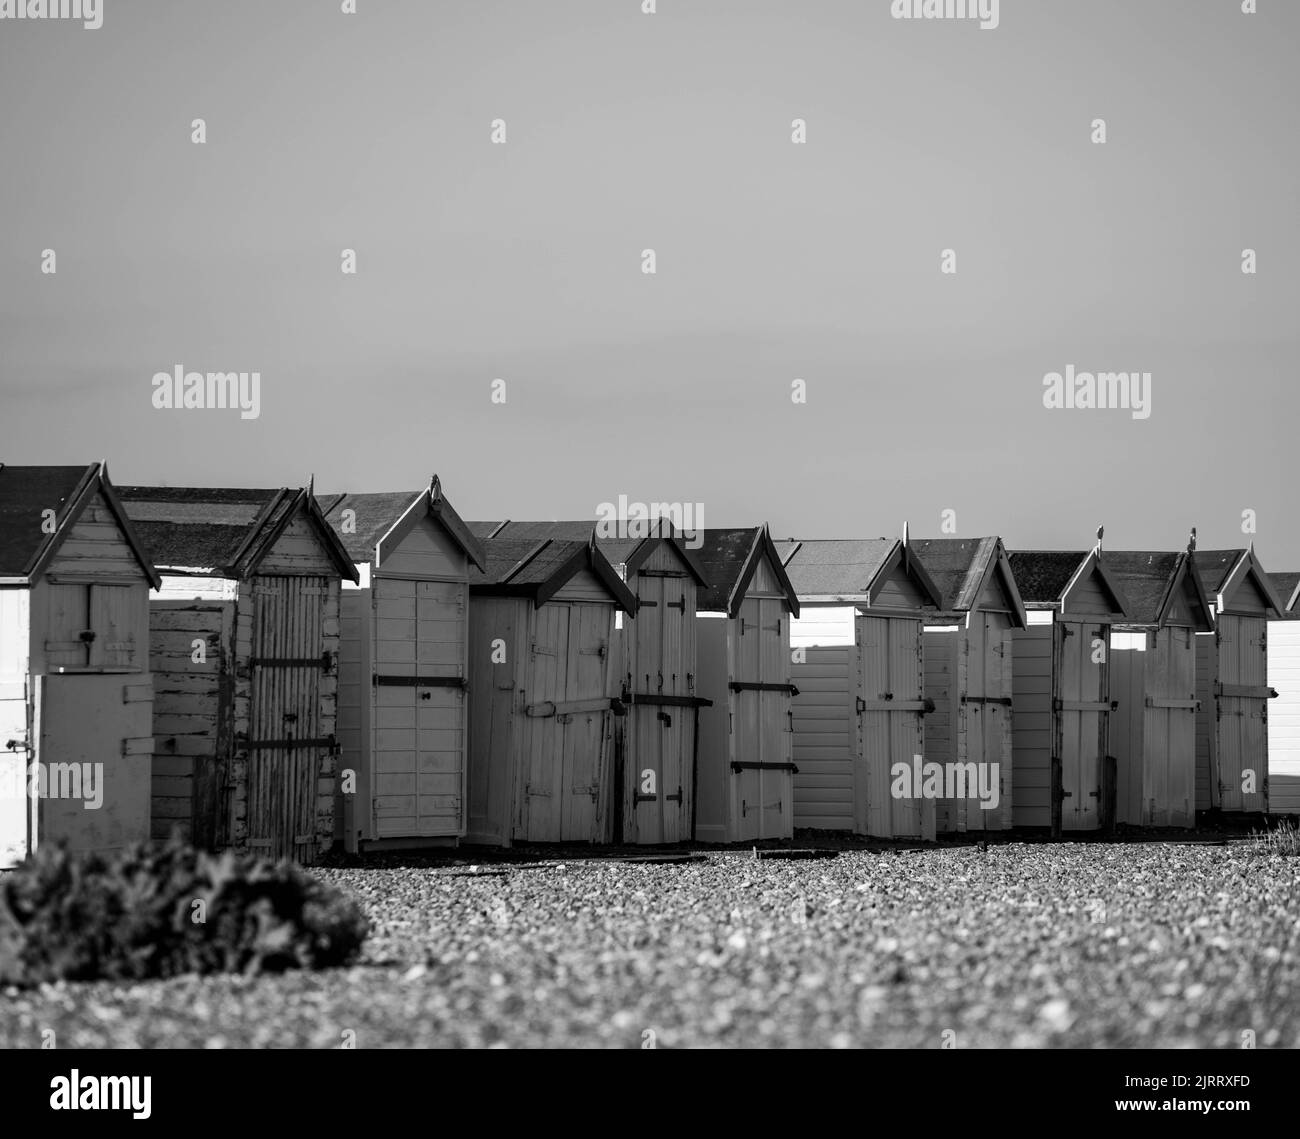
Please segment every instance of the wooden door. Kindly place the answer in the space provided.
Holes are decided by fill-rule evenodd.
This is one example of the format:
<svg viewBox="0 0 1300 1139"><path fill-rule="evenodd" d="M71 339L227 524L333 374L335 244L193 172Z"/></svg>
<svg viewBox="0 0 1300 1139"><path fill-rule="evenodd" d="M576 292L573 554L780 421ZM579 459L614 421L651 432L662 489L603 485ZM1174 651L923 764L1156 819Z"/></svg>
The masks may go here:
<svg viewBox="0 0 1300 1139"><path fill-rule="evenodd" d="M919 619L858 615L856 622L858 649L857 705L859 713L858 747L854 765L856 832L879 837L918 837L935 838L936 801L923 795L913 776L924 762L924 673L922 651L922 624ZM895 764L906 767L911 794L896 796L893 792Z"/></svg>
<svg viewBox="0 0 1300 1139"><path fill-rule="evenodd" d="M375 644L375 693L373 762L376 834L380 837L456 835L464 833L463 790L465 775L466 706L463 665L466 642L466 583L457 581L420 581L376 576L373 588Z"/></svg>
<svg viewBox="0 0 1300 1139"><path fill-rule="evenodd" d="M746 597L733 623L731 815L730 839L737 841L791 837L793 821L793 786L788 642L789 636L787 607L781 598Z"/></svg>
<svg viewBox="0 0 1300 1139"><path fill-rule="evenodd" d="M1061 772L1061 829L1066 830L1092 830L1100 827L1103 761L1107 746L1110 710L1109 695L1109 626L1088 622L1055 621L1054 625L1055 685L1054 702L1057 746Z"/></svg>
<svg viewBox="0 0 1300 1139"><path fill-rule="evenodd" d="M325 657L322 628L329 587L324 576L265 576L254 577L249 591L253 604L250 721L247 804L248 842L255 851L276 859L288 857L306 865L316 858L316 814L319 780L335 741L323 735L320 677L335 663Z"/></svg>
<svg viewBox="0 0 1300 1139"><path fill-rule="evenodd" d="M0 675L0 869L12 868L27 856L31 802L28 795L30 750L27 693L26 681L21 677Z"/></svg>
<svg viewBox="0 0 1300 1139"><path fill-rule="evenodd" d="M601 837L602 795L607 781L605 772L610 713L607 686L607 658L612 615L608 606L596 604L568 605L569 628L565 694L563 700L571 709L558 712L563 744L562 805L561 838L566 841L596 841Z"/></svg>
<svg viewBox="0 0 1300 1139"><path fill-rule="evenodd" d="M144 610L147 605L147 594L139 585L48 582L49 620L44 648L47 669L54 670L60 668L84 670L107 669L145 671L147 664L147 645L137 644L135 631L145 626Z"/></svg>
<svg viewBox="0 0 1300 1139"><path fill-rule="evenodd" d="M567 670L569 661L569 605L549 602L534 612L534 634L529 647L529 671L526 683L531 682L531 687L525 689L527 726L521 818L515 837L530 842L556 842L562 839L564 726L553 707L566 699Z"/></svg>
<svg viewBox="0 0 1300 1139"><path fill-rule="evenodd" d="M694 588L685 575L662 572L638 575L639 605L636 619L627 625L631 648L627 681L633 699L625 729L628 746L626 759L628 790L626 802L632 805L624 837L638 843L674 843L690 839L691 802L695 712L688 702L694 696L695 620L691 600Z"/></svg>
<svg viewBox="0 0 1300 1139"><path fill-rule="evenodd" d="M1217 778L1220 806L1224 811L1245 812L1267 811L1267 701L1270 690L1267 685L1267 622L1265 618L1225 614L1220 617L1217 633L1218 681L1215 690L1217 697Z"/></svg>
<svg viewBox="0 0 1300 1139"><path fill-rule="evenodd" d="M1193 827L1195 818L1196 694L1195 665L1195 633L1189 628L1167 626L1148 638L1148 650L1145 654L1142 773L1142 823L1153 826Z"/></svg>
<svg viewBox="0 0 1300 1139"><path fill-rule="evenodd" d="M1011 685L1010 636L1004 616L976 611L971 615L961 648L964 657L965 685L962 693L966 698L959 715L961 723L957 752L958 762L975 765L975 787L969 788L965 801L965 830L999 830L1010 826L1012 771ZM997 805L986 809L978 794L980 786L997 792Z"/></svg>
<svg viewBox="0 0 1300 1139"><path fill-rule="evenodd" d="M36 756L41 781L34 846L63 842L73 851L111 852L148 839L150 833L152 734L152 684L148 675L107 673L39 676L35 698L34 735L37 741Z"/></svg>

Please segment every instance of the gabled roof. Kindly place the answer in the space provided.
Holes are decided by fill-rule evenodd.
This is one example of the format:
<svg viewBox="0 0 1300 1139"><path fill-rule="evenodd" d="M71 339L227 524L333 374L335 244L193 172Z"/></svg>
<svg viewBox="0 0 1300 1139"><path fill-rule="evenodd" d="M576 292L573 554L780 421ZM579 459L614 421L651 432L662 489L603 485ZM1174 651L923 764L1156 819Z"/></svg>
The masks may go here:
<svg viewBox="0 0 1300 1139"><path fill-rule="evenodd" d="M1160 627L1164 625L1182 594L1185 582L1191 586L1196 598L1194 607L1205 630L1213 629L1213 610L1198 574L1193 571L1191 560L1186 552L1134 551L1118 551L1106 550L1104 557L1105 566L1120 584L1128 603L1126 624Z"/></svg>
<svg viewBox="0 0 1300 1139"><path fill-rule="evenodd" d="M702 539L702 545L695 554L709 585L701 591L698 608L704 612L724 612L735 617L761 558L767 557L793 615L798 616L799 608L798 596L783 566L780 554L771 537L768 525L758 527L723 529L704 529L696 532Z"/></svg>
<svg viewBox="0 0 1300 1139"><path fill-rule="evenodd" d="M486 566L483 570L470 569L471 593L493 596L514 596L531 598L537 608L551 599L566 583L583 570L590 570L607 589L612 599L627 613L635 615L638 602L635 596L621 580L609 561L590 538L585 541L570 540L497 537L483 541Z"/></svg>
<svg viewBox="0 0 1300 1139"><path fill-rule="evenodd" d="M901 567L929 604L938 607L942 602L942 594L912 544L895 539L826 539L792 540L783 544L782 555L786 569L801 601L841 602L868 607L873 606L893 572Z"/></svg>
<svg viewBox="0 0 1300 1139"><path fill-rule="evenodd" d="M1270 571L1268 575L1287 613L1294 615L1297 601L1300 597L1300 571L1292 571L1274 572Z"/></svg>
<svg viewBox="0 0 1300 1139"><path fill-rule="evenodd" d="M353 561L320 510L320 506L309 488L292 489L200 488L134 486L121 488L121 497L147 551L159 567L241 579L258 572L256 568L295 517L305 515L341 575L356 583L360 579Z"/></svg>
<svg viewBox="0 0 1300 1139"><path fill-rule="evenodd" d="M911 546L930 574L943 598L940 607L945 613L966 614L978 607L979 601L992 581L999 580L1012 608L1012 621L1018 627L1025 627L1027 621L1024 607L1007 552L1000 538L996 536L966 539L948 538L912 540Z"/></svg>
<svg viewBox="0 0 1300 1139"><path fill-rule="evenodd" d="M1130 604L1116 577L1109 570L1109 552L1103 556L1096 546L1090 551L1010 551L1009 556L1011 569L1025 604L1031 608L1052 608L1064 612L1064 603L1074 585L1088 575L1096 573L1114 605L1113 612L1128 617Z"/></svg>
<svg viewBox="0 0 1300 1139"><path fill-rule="evenodd" d="M340 494L330 496L322 501L323 512L350 557L357 563L374 563L381 554L381 544L391 552L422 516L433 517L478 569L483 569L486 563L482 544L443 495L440 482L435 474L428 488L417 492L408 491ZM342 528L345 509L354 512L355 532L344 532ZM423 515L419 507L422 502L424 506Z"/></svg>
<svg viewBox="0 0 1300 1139"><path fill-rule="evenodd" d="M1222 612L1227 605L1227 601L1246 580L1252 581L1274 613L1279 616L1284 612L1287 599L1279 597L1273 583L1252 548L1230 550L1194 550L1193 558L1206 593L1217 612Z"/></svg>
<svg viewBox="0 0 1300 1139"><path fill-rule="evenodd" d="M468 531L480 537L531 539L535 542L548 538L564 541L587 541L595 534L597 546L613 565L625 564L629 578L661 543L670 545L688 571L702 587L707 585L701 565L670 520L661 518L645 524L648 532L642 536L606 537L601 534L601 522L585 521L529 521L467 522Z"/></svg>
<svg viewBox="0 0 1300 1139"><path fill-rule="evenodd" d="M98 494L110 510L144 575L156 589L161 583L157 571L108 476L105 462L81 466L11 466L0 464L0 576L33 581L42 573L89 502ZM46 510L55 510L54 532L43 533L43 517Z"/></svg>

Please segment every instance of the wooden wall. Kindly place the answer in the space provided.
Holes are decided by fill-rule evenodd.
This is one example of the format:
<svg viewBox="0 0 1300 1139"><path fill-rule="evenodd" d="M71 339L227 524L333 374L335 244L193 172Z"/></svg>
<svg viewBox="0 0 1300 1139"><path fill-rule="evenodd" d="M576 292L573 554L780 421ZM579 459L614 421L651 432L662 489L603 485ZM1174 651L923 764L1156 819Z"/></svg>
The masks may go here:
<svg viewBox="0 0 1300 1139"><path fill-rule="evenodd" d="M803 661L792 664L791 678L800 693L792 699L794 732L792 757L799 770L794 779L794 827L852 831L854 820L853 755L857 731L851 663L852 646L804 648Z"/></svg>
<svg viewBox="0 0 1300 1139"><path fill-rule="evenodd" d="M1269 621L1268 630L1268 684L1280 694L1270 702L1268 715L1269 813L1300 814L1300 620Z"/></svg>
<svg viewBox="0 0 1300 1139"><path fill-rule="evenodd" d="M1015 826L1049 827L1051 823L1050 785L1050 763L1053 738L1052 685L1053 640L1051 624L1035 624L1026 629L1013 631L1013 822Z"/></svg>

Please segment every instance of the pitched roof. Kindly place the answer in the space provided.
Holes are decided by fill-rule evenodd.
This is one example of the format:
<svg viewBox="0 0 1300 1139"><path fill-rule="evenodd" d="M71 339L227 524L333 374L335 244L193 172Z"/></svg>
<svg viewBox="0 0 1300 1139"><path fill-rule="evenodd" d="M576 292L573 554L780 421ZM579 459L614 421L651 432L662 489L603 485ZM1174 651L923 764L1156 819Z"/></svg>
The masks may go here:
<svg viewBox="0 0 1300 1139"><path fill-rule="evenodd" d="M1247 552L1245 548L1222 550L1196 550L1194 556L1195 565L1207 594L1212 595L1218 594L1236 565Z"/></svg>
<svg viewBox="0 0 1300 1139"><path fill-rule="evenodd" d="M1083 561L1088 557L1090 551L1068 551L1018 550L1009 552L1011 567L1017 585L1025 602L1029 604L1045 604L1058 602Z"/></svg>
<svg viewBox="0 0 1300 1139"><path fill-rule="evenodd" d="M138 533L132 525L108 476L105 463L97 463L84 466L12 466L0 464L0 576L29 577L35 575L53 555L86 504L98 493L115 517L126 541L151 584L160 585L156 570ZM55 529L49 533L43 525L46 510L55 510Z"/></svg>
<svg viewBox="0 0 1300 1139"><path fill-rule="evenodd" d="M564 541L588 541L595 535L597 546L613 565L626 564L634 568L662 541L669 541L683 562L701 585L706 584L702 567L679 532L674 532L671 523L666 521L661 528L650 522L651 532L641 536L606 537L601 535L598 522L577 520L567 521L508 521L501 522L468 522L467 529L481 539L493 533L499 538L530 539L534 544L546 538Z"/></svg>
<svg viewBox="0 0 1300 1139"><path fill-rule="evenodd" d="M1300 571L1290 571L1274 572L1270 571L1268 575L1284 605L1290 610L1291 603L1295 600L1297 589L1300 584Z"/></svg>
<svg viewBox="0 0 1300 1139"><path fill-rule="evenodd" d="M698 530L695 534L702 544L694 553L708 585L700 590L699 611L736 613L745 587L753 574L759 558L766 552L779 582L784 590L793 615L798 615L798 595L783 566L783 557L765 525L760 527Z"/></svg>
<svg viewBox="0 0 1300 1139"><path fill-rule="evenodd" d="M789 577L799 597L834 595L856 596L864 595L896 544L894 539L877 538L873 539L815 539L782 543L781 554Z"/></svg>
<svg viewBox="0 0 1300 1139"><path fill-rule="evenodd" d="M1187 559L1185 553L1161 551L1117 551L1107 550L1104 555L1106 568L1118 580L1128 604L1127 624L1152 625L1159 623L1177 579L1179 569ZM1206 600L1207 611L1201 614L1207 624L1212 626L1213 618ZM1199 596L1205 597L1202 589Z"/></svg>
<svg viewBox="0 0 1300 1139"><path fill-rule="evenodd" d="M619 578L607 558L591 541L498 537L484 540L485 565L482 570L471 566L469 581L474 592L490 595L530 597L538 607L549 600L566 582L583 569L590 569L603 584L613 598L626 612L636 613L637 598Z"/></svg>
<svg viewBox="0 0 1300 1139"><path fill-rule="evenodd" d="M350 557L358 563L374 562L378 545L422 498L427 503L429 515L435 518L471 561L481 568L485 557L481 542L442 494L439 480L435 475L429 487L421 491L346 493L327 496L322 503L323 512ZM346 509L354 512L355 531L345 533L342 528L343 513Z"/></svg>
<svg viewBox="0 0 1300 1139"><path fill-rule="evenodd" d="M157 566L170 569L207 570L218 576L242 577L251 573L295 514L305 509L324 545L342 575L356 582L357 572L346 550L325 520L314 497L305 489L194 488L133 486L120 488L120 495L144 546Z"/></svg>

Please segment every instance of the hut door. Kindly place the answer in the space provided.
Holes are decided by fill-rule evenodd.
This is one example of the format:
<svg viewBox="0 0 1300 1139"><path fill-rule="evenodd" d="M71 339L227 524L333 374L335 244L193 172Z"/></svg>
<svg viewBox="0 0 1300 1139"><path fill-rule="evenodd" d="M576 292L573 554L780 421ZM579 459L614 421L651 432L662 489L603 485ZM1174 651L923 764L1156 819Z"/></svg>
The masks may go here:
<svg viewBox="0 0 1300 1139"><path fill-rule="evenodd" d="M1145 654L1145 692L1143 716L1143 754L1140 758L1142 773L1142 822L1156 826L1193 827L1195 815L1195 733L1196 726L1195 633L1189 628L1168 626L1155 632L1153 646Z"/></svg>
<svg viewBox="0 0 1300 1139"><path fill-rule="evenodd" d="M787 609L781 598L751 597L743 601L735 623L735 660L732 683L732 838L742 841L766 838L788 838L792 834L793 788L789 675Z"/></svg>
<svg viewBox="0 0 1300 1139"><path fill-rule="evenodd" d="M1102 759L1107 748L1110 709L1109 696L1109 626L1058 620L1054 623L1056 736L1061 770L1061 829L1066 830L1092 830L1101 825Z"/></svg>
<svg viewBox="0 0 1300 1139"><path fill-rule="evenodd" d="M377 576L374 583L375 631L374 789L376 832L379 837L458 835L462 829L461 792L464 775L465 704L462 660L465 642L465 583L409 580Z"/></svg>
<svg viewBox="0 0 1300 1139"><path fill-rule="evenodd" d="M976 764L976 787L968 789L964 804L966 829L1002 829L1009 826L1011 771L1011 685L1010 638L1001 615L978 612L971 615L971 626L963 640L966 674L963 695L967 698L960 711L961 725L958 754L959 762ZM998 805L985 810L978 795L980 785L998 793Z"/></svg>
<svg viewBox="0 0 1300 1139"><path fill-rule="evenodd" d="M1267 701L1270 690L1267 685L1266 619L1254 617L1222 615L1216 635L1218 649L1217 722L1217 746L1219 805L1224 811L1245 812L1267 811L1266 787L1267 767Z"/></svg>
<svg viewBox="0 0 1300 1139"><path fill-rule="evenodd" d="M35 839L37 846L65 842L71 850L106 852L148 839L150 833L152 753L153 749L152 681L148 676L112 673L56 675L38 677L35 703L34 732L39 773L44 785L39 801Z"/></svg>
<svg viewBox="0 0 1300 1139"><path fill-rule="evenodd" d="M691 764L695 711L685 704L657 703L664 698L675 699L693 695L685 669L684 639L694 632L693 616L687 613L686 578L668 574L642 575L639 584L640 609L631 627L633 656L629 669L633 701L626 730L629 740L628 775L634 812L629 837L640 843L675 843L690 838Z"/></svg>
<svg viewBox="0 0 1300 1139"><path fill-rule="evenodd" d="M561 840L564 723L555 712L555 705L567 698L566 678L569 655L569 606L550 602L535 611L534 637L530 645L529 671L532 687L525 690L528 705L525 710L527 747L524 769L524 796L521 825L514 836L525 841L542 842Z"/></svg>
<svg viewBox="0 0 1300 1139"><path fill-rule="evenodd" d="M247 796L248 843L254 850L276 859L286 857L308 864L316 856L316 814L319 778L334 741L321 735L321 677L334 664L324 657L322 626L324 607L329 594L327 578L300 576L258 576L252 582L253 611L250 728Z"/></svg>
<svg viewBox="0 0 1300 1139"><path fill-rule="evenodd" d="M923 761L924 672L922 652L922 622L918 619L859 615L857 619L858 665L857 706L859 713L859 744L854 764L856 831L877 837L934 837L936 808L935 798L926 798L915 784L917 770ZM907 770L910 793L896 797L892 790L894 767L900 763Z"/></svg>
<svg viewBox="0 0 1300 1139"><path fill-rule="evenodd" d="M27 854L28 819L30 800L28 796L29 728L25 681L19 676L0 676L0 870L17 865Z"/></svg>
<svg viewBox="0 0 1300 1139"><path fill-rule="evenodd" d="M609 726L607 663L611 614L607 605L580 604L569 607L569 626L566 701L579 707L559 716L563 733L563 800L562 839L566 841L596 841L600 838L601 794L605 784L606 739Z"/></svg>

